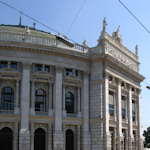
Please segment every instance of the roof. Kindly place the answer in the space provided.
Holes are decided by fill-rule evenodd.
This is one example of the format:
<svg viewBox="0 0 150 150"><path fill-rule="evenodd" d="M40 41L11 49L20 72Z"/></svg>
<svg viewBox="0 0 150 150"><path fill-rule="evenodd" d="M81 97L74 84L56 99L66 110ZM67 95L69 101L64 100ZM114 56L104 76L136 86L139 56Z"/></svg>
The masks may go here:
<svg viewBox="0 0 150 150"><path fill-rule="evenodd" d="M0 27L0 31L6 31L20 33L25 33L26 32L25 29L27 26L19 25L7 25L1 24ZM56 39L56 35L50 33L40 30L38 30L34 28L29 27L30 31L30 34L34 35L48 37L46 38Z"/></svg>

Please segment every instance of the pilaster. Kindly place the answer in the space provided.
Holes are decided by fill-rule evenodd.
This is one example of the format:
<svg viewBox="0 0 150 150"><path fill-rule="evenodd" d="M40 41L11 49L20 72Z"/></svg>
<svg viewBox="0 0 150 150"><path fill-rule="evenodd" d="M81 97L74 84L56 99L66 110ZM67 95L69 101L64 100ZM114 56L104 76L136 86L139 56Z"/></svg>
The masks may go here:
<svg viewBox="0 0 150 150"><path fill-rule="evenodd" d="M104 150L111 150L111 136L109 130L109 89L108 78L109 76L106 72L105 74L104 89Z"/></svg>
<svg viewBox="0 0 150 150"><path fill-rule="evenodd" d="M33 79L31 82L31 104L30 113L31 115L35 115L35 81Z"/></svg>
<svg viewBox="0 0 150 150"><path fill-rule="evenodd" d="M29 123L29 107L30 95L29 97L30 93L30 64L28 63L23 63L23 72L22 79L21 92L22 90L21 95L21 127L19 135L19 150L30 150L30 140Z"/></svg>
<svg viewBox="0 0 150 150"><path fill-rule="evenodd" d="M132 150L132 145L133 133L133 129L132 125L133 127L132 120L132 93L131 89L132 89L131 85L129 85L129 87L128 91L129 89L128 94L128 101L129 99L128 104L129 111L128 115L129 119L128 117L129 121L128 119L129 125L129 134L128 138L129 144L129 150Z"/></svg>
<svg viewBox="0 0 150 150"><path fill-rule="evenodd" d="M53 109L52 104L52 90L53 92L52 87L52 83L50 81L49 86L49 95L48 99L49 97L48 108L49 112L49 116L52 116L53 115L53 111L52 107Z"/></svg>
<svg viewBox="0 0 150 150"><path fill-rule="evenodd" d="M56 72L55 87L55 128L53 137L54 143L54 150L63 150L64 148L64 135L62 131L62 67L58 66L60 67L56 67Z"/></svg>
<svg viewBox="0 0 150 150"><path fill-rule="evenodd" d="M84 71L83 91L83 104L84 102L83 108L84 106L83 113L83 126L82 141L83 143L82 144L83 150L91 150L91 136L89 130L89 74L85 72Z"/></svg>
<svg viewBox="0 0 150 150"><path fill-rule="evenodd" d="M13 149L16 150L18 149L18 122L15 122L14 126L15 126L14 134L13 143Z"/></svg>
<svg viewBox="0 0 150 150"><path fill-rule="evenodd" d="M16 94L15 107L15 114L19 114L19 91L20 93L19 88L19 81L21 80L17 79L16 80Z"/></svg>

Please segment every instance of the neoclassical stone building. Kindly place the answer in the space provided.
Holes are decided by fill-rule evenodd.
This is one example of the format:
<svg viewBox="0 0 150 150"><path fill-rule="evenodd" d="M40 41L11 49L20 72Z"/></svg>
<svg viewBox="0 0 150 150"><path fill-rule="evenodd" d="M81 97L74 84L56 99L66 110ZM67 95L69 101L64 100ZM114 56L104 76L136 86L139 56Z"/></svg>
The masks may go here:
<svg viewBox="0 0 150 150"><path fill-rule="evenodd" d="M58 36L31 28L22 26L12 26L0 25L0 115L0 149L5 150L142 150L141 123L141 115L140 108L141 104L140 95L140 83L145 79L139 72L138 48L136 45L135 54L130 51L122 44L122 40L119 34L119 29L110 36L106 31L106 22L104 18L103 24L103 28L96 47L89 48L84 40L83 46L72 43L58 35Z"/></svg>

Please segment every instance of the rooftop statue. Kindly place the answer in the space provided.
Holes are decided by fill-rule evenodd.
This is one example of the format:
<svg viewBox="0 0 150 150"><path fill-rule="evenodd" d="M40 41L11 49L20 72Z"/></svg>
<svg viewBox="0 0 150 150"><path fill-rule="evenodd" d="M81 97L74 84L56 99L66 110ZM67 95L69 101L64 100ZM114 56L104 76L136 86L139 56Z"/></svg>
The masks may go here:
<svg viewBox="0 0 150 150"><path fill-rule="evenodd" d="M122 42L122 38L120 34L119 35L119 31L120 25L119 25L116 32L113 32L112 36L117 39L121 44Z"/></svg>
<svg viewBox="0 0 150 150"><path fill-rule="evenodd" d="M103 22L103 31L107 30L106 29L107 24L106 19L106 17L104 17Z"/></svg>
<svg viewBox="0 0 150 150"><path fill-rule="evenodd" d="M30 30L28 25L26 28L25 26L25 30L27 34L30 34Z"/></svg>
<svg viewBox="0 0 150 150"><path fill-rule="evenodd" d="M135 53L137 57L138 55L138 45L136 45L135 49Z"/></svg>

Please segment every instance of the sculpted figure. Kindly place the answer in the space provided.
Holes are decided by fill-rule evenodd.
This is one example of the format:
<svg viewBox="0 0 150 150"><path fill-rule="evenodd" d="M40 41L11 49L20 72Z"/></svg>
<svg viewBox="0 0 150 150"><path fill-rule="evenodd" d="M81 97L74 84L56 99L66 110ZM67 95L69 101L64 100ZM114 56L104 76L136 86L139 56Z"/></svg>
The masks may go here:
<svg viewBox="0 0 150 150"><path fill-rule="evenodd" d="M25 26L25 30L27 34L30 34L30 30L28 25L26 28Z"/></svg>
<svg viewBox="0 0 150 150"><path fill-rule="evenodd" d="M135 49L135 53L138 57L138 45L136 45Z"/></svg>
<svg viewBox="0 0 150 150"><path fill-rule="evenodd" d="M105 31L107 25L106 18L107 17L104 17L103 24L103 31Z"/></svg>

